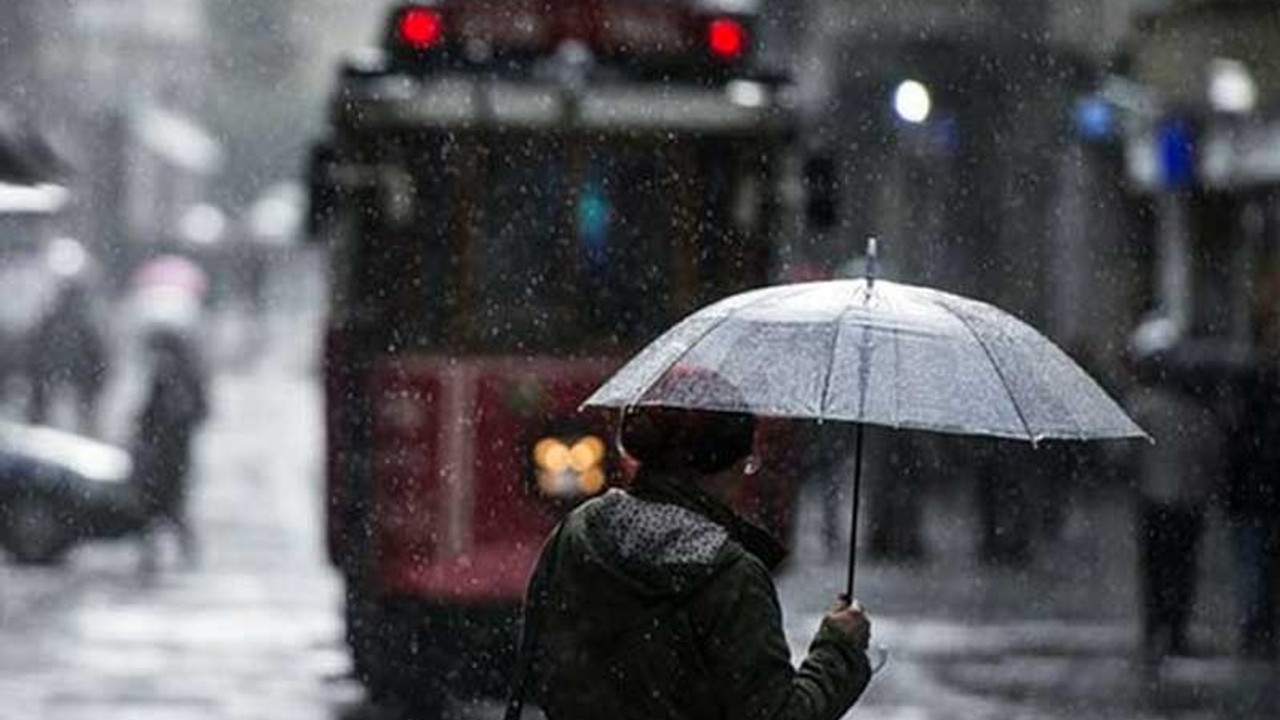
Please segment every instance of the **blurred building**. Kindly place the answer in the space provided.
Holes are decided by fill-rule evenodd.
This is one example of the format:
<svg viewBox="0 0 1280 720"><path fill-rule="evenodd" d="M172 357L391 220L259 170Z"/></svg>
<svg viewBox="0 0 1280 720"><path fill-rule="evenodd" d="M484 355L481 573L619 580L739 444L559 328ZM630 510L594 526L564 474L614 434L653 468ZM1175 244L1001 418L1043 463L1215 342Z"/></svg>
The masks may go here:
<svg viewBox="0 0 1280 720"><path fill-rule="evenodd" d="M1108 355L1103 349L1122 342L1126 318L1116 316L1117 308L1130 306L1124 281L1131 268L1130 209L1117 206L1117 152L1101 151L1111 127L1080 126L1078 102L1096 87L1134 14L1154 4L1135 0L972 0L950 4L914 0L896 3L829 3L819 7L812 47L822 60L804 80L815 129L813 145L834 153L844 183L839 226L807 248L809 254L847 260L855 258L866 234L880 235L891 272L905 280L936 285L996 302L1046 330L1057 340L1086 354Z"/></svg>
<svg viewBox="0 0 1280 720"><path fill-rule="evenodd" d="M1126 37L1120 53L1125 92L1115 99L1126 116L1125 169L1130 183L1154 208L1150 239L1154 257L1148 284L1152 306L1168 317L1186 335L1214 340L1221 348L1247 349L1273 322L1280 296L1280 260L1275 249L1280 238L1280 8L1266 0L1181 2L1141 18Z"/></svg>
<svg viewBox="0 0 1280 720"><path fill-rule="evenodd" d="M204 201L221 162L221 146L199 119L209 103L207 25L203 0L88 0L81 2L10 0L0 11L6 41L0 44L0 60L7 96L0 96L36 123L62 157L73 199L59 230L79 237L109 264L118 256L124 263L138 246L171 240L185 212Z"/></svg>
<svg viewBox="0 0 1280 720"><path fill-rule="evenodd" d="M1144 309L1148 200L1127 191L1121 126L1113 105L1094 100L1135 17L1162 8L1166 3L1131 0L903 0L899 2L814 2L810 60L798 64L812 129L807 139L814 151L833 160L838 181L836 225L801 242L796 256L840 271L861 270L857 259L867 235L879 236L883 271L893 279L935 286L993 302L1039 327L1115 391L1124 377L1124 349L1136 318ZM994 561L1024 562L1037 527L1028 518L1052 515L1061 508L1029 509L1028 503L1063 504L1051 486L1067 482L1078 456L999 452L999 462L982 463L975 448L942 438L913 439L896 434L886 438L886 457L945 458L927 472L955 483L969 477L985 519L978 547ZM913 556L920 524L920 484L875 479L902 477L903 470L886 460L874 475L869 499L876 522L868 534L874 549L886 555ZM1058 463L1056 471L1032 472L1040 466Z"/></svg>
<svg viewBox="0 0 1280 720"><path fill-rule="evenodd" d="M34 31L36 11L40 4L37 0L10 0L0 5L0 100L11 105L29 105L32 101L32 94L37 89L35 41L37 36Z"/></svg>

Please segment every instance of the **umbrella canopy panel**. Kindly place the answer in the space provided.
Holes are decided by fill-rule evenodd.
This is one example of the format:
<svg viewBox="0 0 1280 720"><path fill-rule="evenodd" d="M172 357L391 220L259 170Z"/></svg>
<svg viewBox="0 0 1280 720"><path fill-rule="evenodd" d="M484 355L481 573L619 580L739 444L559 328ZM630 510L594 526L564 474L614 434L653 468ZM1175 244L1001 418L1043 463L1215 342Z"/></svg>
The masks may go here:
<svg viewBox="0 0 1280 720"><path fill-rule="evenodd" d="M845 421L908 428L1024 439L1138 437L1146 435L1085 372L1044 336L1020 320L989 305L939 291L884 281L851 280L780 286L748 292L725 299L690 316L648 346L585 403L606 407L659 406L754 413L760 415ZM672 372L680 368L712 371L737 388L738 394L716 396L715 385L697 381L698 373Z"/></svg>

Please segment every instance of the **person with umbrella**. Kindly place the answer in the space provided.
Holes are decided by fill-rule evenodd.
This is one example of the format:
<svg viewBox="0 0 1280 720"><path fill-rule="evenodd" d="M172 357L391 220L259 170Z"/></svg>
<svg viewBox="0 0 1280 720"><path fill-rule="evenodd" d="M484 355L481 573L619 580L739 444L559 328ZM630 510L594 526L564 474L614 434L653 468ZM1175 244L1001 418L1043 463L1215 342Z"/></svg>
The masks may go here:
<svg viewBox="0 0 1280 720"><path fill-rule="evenodd" d="M520 663L508 720L518 716L523 687L532 678L554 717L660 716L839 717L838 705L855 701L871 671L864 652L847 653L843 670L829 662L841 624L860 650L866 650L865 616L856 605L830 614L801 670L793 675L777 661L784 656L775 597L752 601L744 590L719 606L718 623L770 638L723 654L724 634L700 635L695 615L666 600L706 575L707 539L723 532L751 554L739 524L719 520L714 499L737 462L746 470L749 443L730 454L728 441L695 435L658 421L653 448L636 441L638 417L724 418L779 417L854 423L852 527L857 528L865 425L1029 440L1149 437L1074 361L1031 327L987 304L927 288L875 280L875 240L870 241L865 279L803 283L757 289L722 299L681 321L643 349L582 404L622 410L622 441L642 462L636 495L612 492L572 513L549 542L531 582L521 657L540 657L546 665ZM704 709L698 683L680 683L678 668L734 668L727 693L713 696L731 704L728 714ZM673 531L656 513L624 512L627 500L663 504L678 499L670 514L690 513L713 522L699 530ZM662 574L648 576L653 560L628 565L623 559L646 557L637 547L670 553ZM854 597L856 533L851 533L844 601ZM627 687L626 698L653 710L648 716L596 687ZM767 587L766 559L756 555L757 566L747 562L757 588ZM634 528L596 546L588 541L605 537L604 525ZM589 564L583 558L606 556L610 547L625 549L610 563ZM739 616L771 604L775 607L744 625ZM697 476L690 490L667 478ZM618 608L630 621L590 622L594 617L619 617ZM598 535L588 535L592 515L597 516ZM577 567L580 584L562 580ZM727 577L713 564L712 579ZM544 622L551 639L540 641ZM703 465L705 451L717 460Z"/></svg>
<svg viewBox="0 0 1280 720"><path fill-rule="evenodd" d="M756 419L750 414L647 408L623 415L619 436L621 449L641 465L629 490L614 489L572 511L549 541L531 582L517 688L507 718L518 718L526 687L551 720L633 717L660 718L786 718L798 720L836 719L844 715L866 688L872 672L866 653L871 631L869 618L856 601L840 603L825 616L798 671L791 664L778 597L769 571L785 557L782 547L766 533L732 512L727 502L743 476L757 470L752 453ZM727 396L738 392L713 374L704 374L699 381Z"/></svg>
<svg viewBox="0 0 1280 720"><path fill-rule="evenodd" d="M586 400L584 406L621 409L664 407L854 424L852 528L856 531L860 494L865 425L1031 441L1150 438L1075 362L1034 328L989 304L928 288L877 280L875 238L868 243L866 276L862 279L788 284L748 291L718 301L685 318L643 349ZM851 531L845 597L853 597L856 565L856 533ZM721 393L699 379L710 372L740 391L737 395Z"/></svg>

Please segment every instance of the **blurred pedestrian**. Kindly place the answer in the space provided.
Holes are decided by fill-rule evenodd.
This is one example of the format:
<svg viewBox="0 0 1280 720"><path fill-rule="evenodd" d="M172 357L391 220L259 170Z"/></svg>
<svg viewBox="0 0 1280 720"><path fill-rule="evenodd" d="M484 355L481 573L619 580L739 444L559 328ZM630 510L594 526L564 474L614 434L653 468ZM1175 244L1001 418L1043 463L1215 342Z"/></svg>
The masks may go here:
<svg viewBox="0 0 1280 720"><path fill-rule="evenodd" d="M936 440L921 433L883 430L873 427L868 434L866 466L875 469L869 473L866 496L867 505L868 553L871 557L888 562L907 563L922 562L926 556L923 527L924 489L935 468ZM847 515L847 504L836 503L839 508L832 514ZM853 474L851 468L836 481L845 480Z"/></svg>
<svg viewBox="0 0 1280 720"><path fill-rule="evenodd" d="M152 371L145 401L137 422L134 444L135 482L141 496L148 526L143 536L143 567L151 570L156 564L156 537L159 530L169 528L176 532L183 557L189 564L195 562L197 551L196 539L188 517L187 500L193 436L207 415L207 383L203 362L190 338L173 329L160 327L146 335Z"/></svg>
<svg viewBox="0 0 1280 720"><path fill-rule="evenodd" d="M1196 596L1198 558L1207 507L1223 476L1227 437L1213 405L1173 383L1145 384L1131 395L1127 406L1133 418L1148 431L1155 443L1140 446L1136 471L1138 495L1138 537L1143 616L1142 647L1144 658L1154 662L1168 655L1192 655L1187 631Z"/></svg>
<svg viewBox="0 0 1280 720"><path fill-rule="evenodd" d="M752 443L755 420L748 415L645 408L624 417L620 445L641 464L631 490L615 489L571 512L548 542L530 585L521 665L532 673L517 672L517 689L528 685L551 720L614 720L621 717L684 718L839 718L858 699L872 674L865 652L871 624L858 604L839 604L826 615L799 671L791 666L778 598L769 572L785 553L769 535L735 515L726 502L744 475L755 472ZM513 700L507 718L517 717L519 702Z"/></svg>
<svg viewBox="0 0 1280 720"><path fill-rule="evenodd" d="M968 450L968 463L973 473L978 520L978 556L982 563L995 566L1020 567L1028 565L1033 559L1034 520L1035 510L1029 496L1029 485L1033 484L1036 469L1045 461L1035 446L1019 442L966 438L961 441Z"/></svg>
<svg viewBox="0 0 1280 720"><path fill-rule="evenodd" d="M33 423L42 424L50 421L52 406L62 390L68 391L74 404L76 430L95 436L98 430L97 416L98 402L105 384L108 364L106 343L93 309L91 293L85 283L78 279L69 279L62 284L49 311L35 329L28 352L28 371L30 382L28 418Z"/></svg>
<svg viewBox="0 0 1280 720"><path fill-rule="evenodd" d="M848 548L843 527L848 523L848 504L841 502L842 490L852 473L842 471L852 453L849 428L837 423L824 423L812 427L807 432L810 441L793 446L796 457L794 464L803 483L813 486L818 495L821 512L819 534L823 552L829 561L845 557ZM777 484L784 485L784 481L779 480Z"/></svg>
<svg viewBox="0 0 1280 720"><path fill-rule="evenodd" d="M1235 436L1230 477L1226 493L1226 506L1236 553L1239 602L1239 639L1241 653L1249 657L1275 659L1280 638L1276 608L1280 600L1280 370L1267 366L1256 373L1248 387L1242 407L1241 426Z"/></svg>

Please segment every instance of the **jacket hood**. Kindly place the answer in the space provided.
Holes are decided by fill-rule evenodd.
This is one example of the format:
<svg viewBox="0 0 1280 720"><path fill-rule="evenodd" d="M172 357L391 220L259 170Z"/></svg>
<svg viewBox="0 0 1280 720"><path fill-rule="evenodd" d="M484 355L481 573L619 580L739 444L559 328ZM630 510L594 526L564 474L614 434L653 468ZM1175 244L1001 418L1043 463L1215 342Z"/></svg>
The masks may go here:
<svg viewBox="0 0 1280 720"><path fill-rule="evenodd" d="M653 501L614 488L601 497L583 506L580 513L581 535L589 560L636 586L643 594L654 595L682 594L699 585L721 566L730 536L725 528L697 512L675 504Z"/></svg>

